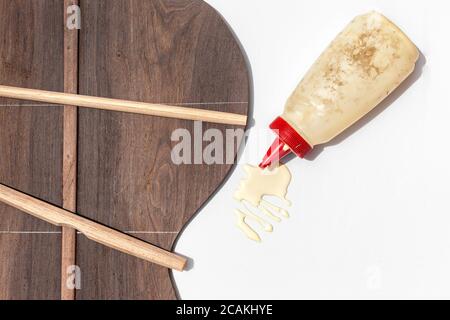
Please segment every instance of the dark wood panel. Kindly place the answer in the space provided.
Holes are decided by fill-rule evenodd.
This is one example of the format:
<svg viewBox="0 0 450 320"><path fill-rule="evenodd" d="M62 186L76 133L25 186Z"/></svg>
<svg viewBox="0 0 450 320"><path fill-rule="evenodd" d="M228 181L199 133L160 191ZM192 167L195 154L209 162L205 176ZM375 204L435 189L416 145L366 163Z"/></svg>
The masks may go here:
<svg viewBox="0 0 450 320"><path fill-rule="evenodd" d="M37 107L25 106L34 103L0 99L0 182L7 185L57 205L62 205L62 107ZM63 91L63 4L61 0L0 0L0 84ZM0 299L58 299L60 295L60 229L0 204ZM15 232L48 232L57 233L32 234Z"/></svg>
<svg viewBox="0 0 450 320"><path fill-rule="evenodd" d="M242 52L227 26L213 9L201 0L173 0L169 1L151 0L82 0L83 26L80 35L79 91L83 94L161 103L211 103L196 107L247 114L248 110L249 88L248 72ZM78 209L80 214L123 231L138 231L135 236L168 249L172 248L178 233L217 188L231 169L231 165L174 165L170 154L174 143L169 140L174 129L187 128L192 134L194 126L193 122L187 121L92 110L79 110ZM82 288L76 295L80 299L176 299L176 294L167 269L125 255L98 245L79 236L77 243L77 262L82 272ZM223 132L227 126L204 123L203 129L218 128Z"/></svg>

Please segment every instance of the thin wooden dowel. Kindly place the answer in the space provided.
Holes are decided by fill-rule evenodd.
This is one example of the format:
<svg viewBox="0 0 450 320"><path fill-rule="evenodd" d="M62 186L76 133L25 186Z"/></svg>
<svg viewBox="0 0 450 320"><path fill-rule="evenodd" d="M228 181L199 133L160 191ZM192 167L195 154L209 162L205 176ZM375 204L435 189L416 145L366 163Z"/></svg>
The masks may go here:
<svg viewBox="0 0 450 320"><path fill-rule="evenodd" d="M56 92L5 86L0 86L0 97L31 101L35 101L61 105L68 105L105 110L156 116L181 119L233 125L245 126L247 123L247 116L238 114L200 109L186 107L165 105L106 98Z"/></svg>
<svg viewBox="0 0 450 320"><path fill-rule="evenodd" d="M68 227L76 229L90 239L104 245L125 253L157 264L174 270L183 271L186 265L187 259L174 253L165 250L128 235L67 211L0 184L0 201L17 209L54 225Z"/></svg>
<svg viewBox="0 0 450 320"><path fill-rule="evenodd" d="M63 208L72 212L76 212L77 178L77 106L64 106L63 123L63 179L62 183L63 193ZM78 29L69 30L66 25L68 18L68 14L67 10L70 6L79 4L78 0L64 0L64 92L69 93L78 93ZM77 275L73 273L75 269L76 261L76 230L69 227L62 227L61 260L61 300L75 300L76 296L75 279Z"/></svg>

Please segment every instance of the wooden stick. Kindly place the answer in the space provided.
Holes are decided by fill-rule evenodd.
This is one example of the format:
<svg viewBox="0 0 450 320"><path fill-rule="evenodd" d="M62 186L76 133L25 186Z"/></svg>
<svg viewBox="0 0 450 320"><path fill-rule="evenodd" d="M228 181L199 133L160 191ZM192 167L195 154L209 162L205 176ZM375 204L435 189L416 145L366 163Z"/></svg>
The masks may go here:
<svg viewBox="0 0 450 320"><path fill-rule="evenodd" d="M77 106L64 106L63 123L63 179L62 183L63 195L63 208L72 212L76 212L77 178ZM76 289L68 285L74 275L69 273L70 267L76 265L76 230L68 227L62 227L61 260L61 300L75 300ZM78 93L78 29L70 30L65 25L64 32L64 92L69 93ZM68 14L67 10L70 6L79 4L78 0L64 0L64 26L68 19Z"/></svg>
<svg viewBox="0 0 450 320"><path fill-rule="evenodd" d="M0 86L0 97L32 101L36 101L60 105L70 105L82 107L99 109L156 116L181 119L233 125L245 126L247 122L247 116L237 114L185 107L129 101L116 99L86 96L81 95L21 88L6 86Z"/></svg>
<svg viewBox="0 0 450 320"><path fill-rule="evenodd" d="M180 271L183 271L186 265L187 259L174 253L165 250L115 230L52 205L0 184L0 201L24 212L55 225L70 227L76 229L92 240L114 249L125 253L157 264L162 266Z"/></svg>
<svg viewBox="0 0 450 320"><path fill-rule="evenodd" d="M63 179L62 183L63 193L63 208L69 211L76 212L76 193L77 179L76 180L77 169L77 108L72 106L64 106L63 126L64 124L63 135ZM76 229L62 226L62 233L61 262L61 300L75 300L75 289L68 288L68 280L72 275L68 273L69 267L76 265Z"/></svg>

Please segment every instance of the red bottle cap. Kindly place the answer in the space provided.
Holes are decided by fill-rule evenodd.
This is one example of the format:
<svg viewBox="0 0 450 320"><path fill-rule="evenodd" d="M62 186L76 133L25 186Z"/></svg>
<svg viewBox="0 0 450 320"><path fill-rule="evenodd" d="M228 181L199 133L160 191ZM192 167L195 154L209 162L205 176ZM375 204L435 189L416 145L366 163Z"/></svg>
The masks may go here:
<svg viewBox="0 0 450 320"><path fill-rule="evenodd" d="M272 145L265 156L262 162L259 166L263 169L271 165L272 163L277 162L291 152L294 152L298 157L303 158L313 149L290 124L281 117L278 117L269 127L279 136Z"/></svg>

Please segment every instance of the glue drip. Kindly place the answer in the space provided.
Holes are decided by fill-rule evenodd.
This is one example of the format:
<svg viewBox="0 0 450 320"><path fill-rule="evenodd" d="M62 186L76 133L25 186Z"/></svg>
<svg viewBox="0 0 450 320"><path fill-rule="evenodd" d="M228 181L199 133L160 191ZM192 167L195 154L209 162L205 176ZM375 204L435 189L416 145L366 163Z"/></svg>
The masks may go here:
<svg viewBox="0 0 450 320"><path fill-rule="evenodd" d="M241 182L238 189L234 195L234 199L242 203L242 209L236 209L237 225L249 239L259 242L262 240L259 235L248 223L250 220L257 224L266 232L273 232L273 227L272 222L281 222L283 218L289 218L289 214L287 210L264 199L265 196L274 196L283 201L286 206L291 206L291 202L286 197L291 179L291 173L283 163L278 166L262 169L258 167L247 165L244 168L246 176Z"/></svg>

